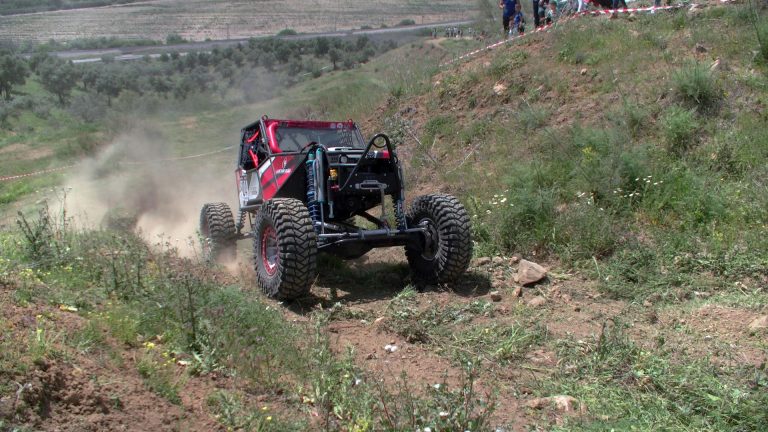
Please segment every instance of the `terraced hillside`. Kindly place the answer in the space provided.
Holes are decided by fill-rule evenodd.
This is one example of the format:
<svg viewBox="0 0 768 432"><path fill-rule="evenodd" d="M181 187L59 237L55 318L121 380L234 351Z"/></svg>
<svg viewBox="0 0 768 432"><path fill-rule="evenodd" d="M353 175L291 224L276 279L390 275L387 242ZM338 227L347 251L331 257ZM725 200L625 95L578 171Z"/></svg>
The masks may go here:
<svg viewBox="0 0 768 432"><path fill-rule="evenodd" d="M389 0L373 2L362 2L346 0L316 0L312 1L274 0L255 2L250 1L196 0L154 0L118 6L0 17L0 41L35 41L44 42L50 39L62 41L83 38L155 39L163 41L172 33L189 40L201 41L206 39L247 38L255 36L272 35L284 29L291 29L301 32L323 32L352 29L368 26L377 28L383 25L393 26L404 20L411 20L419 24L455 20L472 19L476 4L453 0L441 0L433 2Z"/></svg>

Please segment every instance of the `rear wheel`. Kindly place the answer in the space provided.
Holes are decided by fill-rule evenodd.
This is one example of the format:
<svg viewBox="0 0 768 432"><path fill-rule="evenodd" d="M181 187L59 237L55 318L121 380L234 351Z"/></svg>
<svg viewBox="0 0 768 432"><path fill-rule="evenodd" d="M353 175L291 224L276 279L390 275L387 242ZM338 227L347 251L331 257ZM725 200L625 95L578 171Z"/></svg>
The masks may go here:
<svg viewBox="0 0 768 432"><path fill-rule="evenodd" d="M423 227L427 233L426 240L423 244L406 246L406 256L415 279L420 282L430 284L452 282L459 278L467 269L472 255L473 244L471 238L469 217L464 207L455 197L448 195L428 195L417 197L406 216L409 227Z"/></svg>
<svg viewBox="0 0 768 432"><path fill-rule="evenodd" d="M202 239L202 246L203 256L207 261L216 262L224 262L233 261L236 257L236 230L234 218L229 206L225 203L207 203L202 208L200 216L200 231Z"/></svg>
<svg viewBox="0 0 768 432"><path fill-rule="evenodd" d="M257 216L254 228L254 259L258 282L263 292L270 297L286 300L295 299L308 294L316 272L316 258L317 252L316 235L306 206L297 199L279 198L265 202Z"/></svg>

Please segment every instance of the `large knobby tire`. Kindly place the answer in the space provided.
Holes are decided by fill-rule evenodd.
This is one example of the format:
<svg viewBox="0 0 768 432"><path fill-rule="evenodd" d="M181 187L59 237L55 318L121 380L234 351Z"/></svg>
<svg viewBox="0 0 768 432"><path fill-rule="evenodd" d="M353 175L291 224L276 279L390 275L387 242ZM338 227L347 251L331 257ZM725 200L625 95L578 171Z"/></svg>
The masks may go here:
<svg viewBox="0 0 768 432"><path fill-rule="evenodd" d="M202 246L203 256L207 261L223 263L236 260L236 230L234 218L229 206L225 203L207 203L202 208L200 216L200 232L202 239Z"/></svg>
<svg viewBox="0 0 768 432"><path fill-rule="evenodd" d="M269 297L285 300L300 298L308 294L316 273L317 239L307 208L300 200L286 198L277 198L265 202L257 216L254 228L254 259L258 282L263 292Z"/></svg>
<svg viewBox="0 0 768 432"><path fill-rule="evenodd" d="M417 282L430 284L449 283L458 279L467 269L471 259L473 246L470 229L470 219L464 207L455 197L448 195L425 195L416 198L406 216L408 227L424 227L427 232L427 241L422 245L413 244L406 246L405 251L414 278Z"/></svg>

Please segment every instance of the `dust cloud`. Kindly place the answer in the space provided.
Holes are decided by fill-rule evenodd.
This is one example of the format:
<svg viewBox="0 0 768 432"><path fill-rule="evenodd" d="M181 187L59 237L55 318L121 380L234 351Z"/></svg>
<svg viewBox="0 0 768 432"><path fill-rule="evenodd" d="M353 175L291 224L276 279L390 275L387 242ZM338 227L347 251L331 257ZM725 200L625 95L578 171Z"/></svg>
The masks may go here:
<svg viewBox="0 0 768 432"><path fill-rule="evenodd" d="M163 135L149 127L141 127L136 130L122 134L95 156L83 161L74 175L70 176L66 185L67 195L64 204L68 213L78 225L89 228L104 227L136 231L151 244L164 243L177 248L182 255L193 255L198 248L197 234L200 210L204 203L224 201L233 206L236 202L233 159L237 150L224 148L235 143L217 143L204 147L189 144L190 150L185 151L168 144Z"/></svg>

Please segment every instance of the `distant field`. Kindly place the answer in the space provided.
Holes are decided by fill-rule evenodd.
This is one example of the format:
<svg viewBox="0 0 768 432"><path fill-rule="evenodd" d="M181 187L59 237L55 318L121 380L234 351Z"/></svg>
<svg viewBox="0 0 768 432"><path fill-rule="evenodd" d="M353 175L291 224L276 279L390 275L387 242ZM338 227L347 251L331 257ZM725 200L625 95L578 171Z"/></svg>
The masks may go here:
<svg viewBox="0 0 768 432"><path fill-rule="evenodd" d="M476 11L476 2L457 0L381 0L370 2L347 0L267 0L263 1L179 0L156 0L121 6L49 12L25 15L0 17L0 41L24 42L101 37L164 39L173 32L186 39L198 41L208 39L243 38L260 35L273 34L288 27L300 32L318 32L359 28L363 26L379 27L383 25L392 26L406 19L425 23L472 18Z"/></svg>
<svg viewBox="0 0 768 432"><path fill-rule="evenodd" d="M0 15L6 15L26 13L35 13L39 12L81 8L88 7L98 7L119 4L133 3L142 0L5 0L0 2Z"/></svg>

